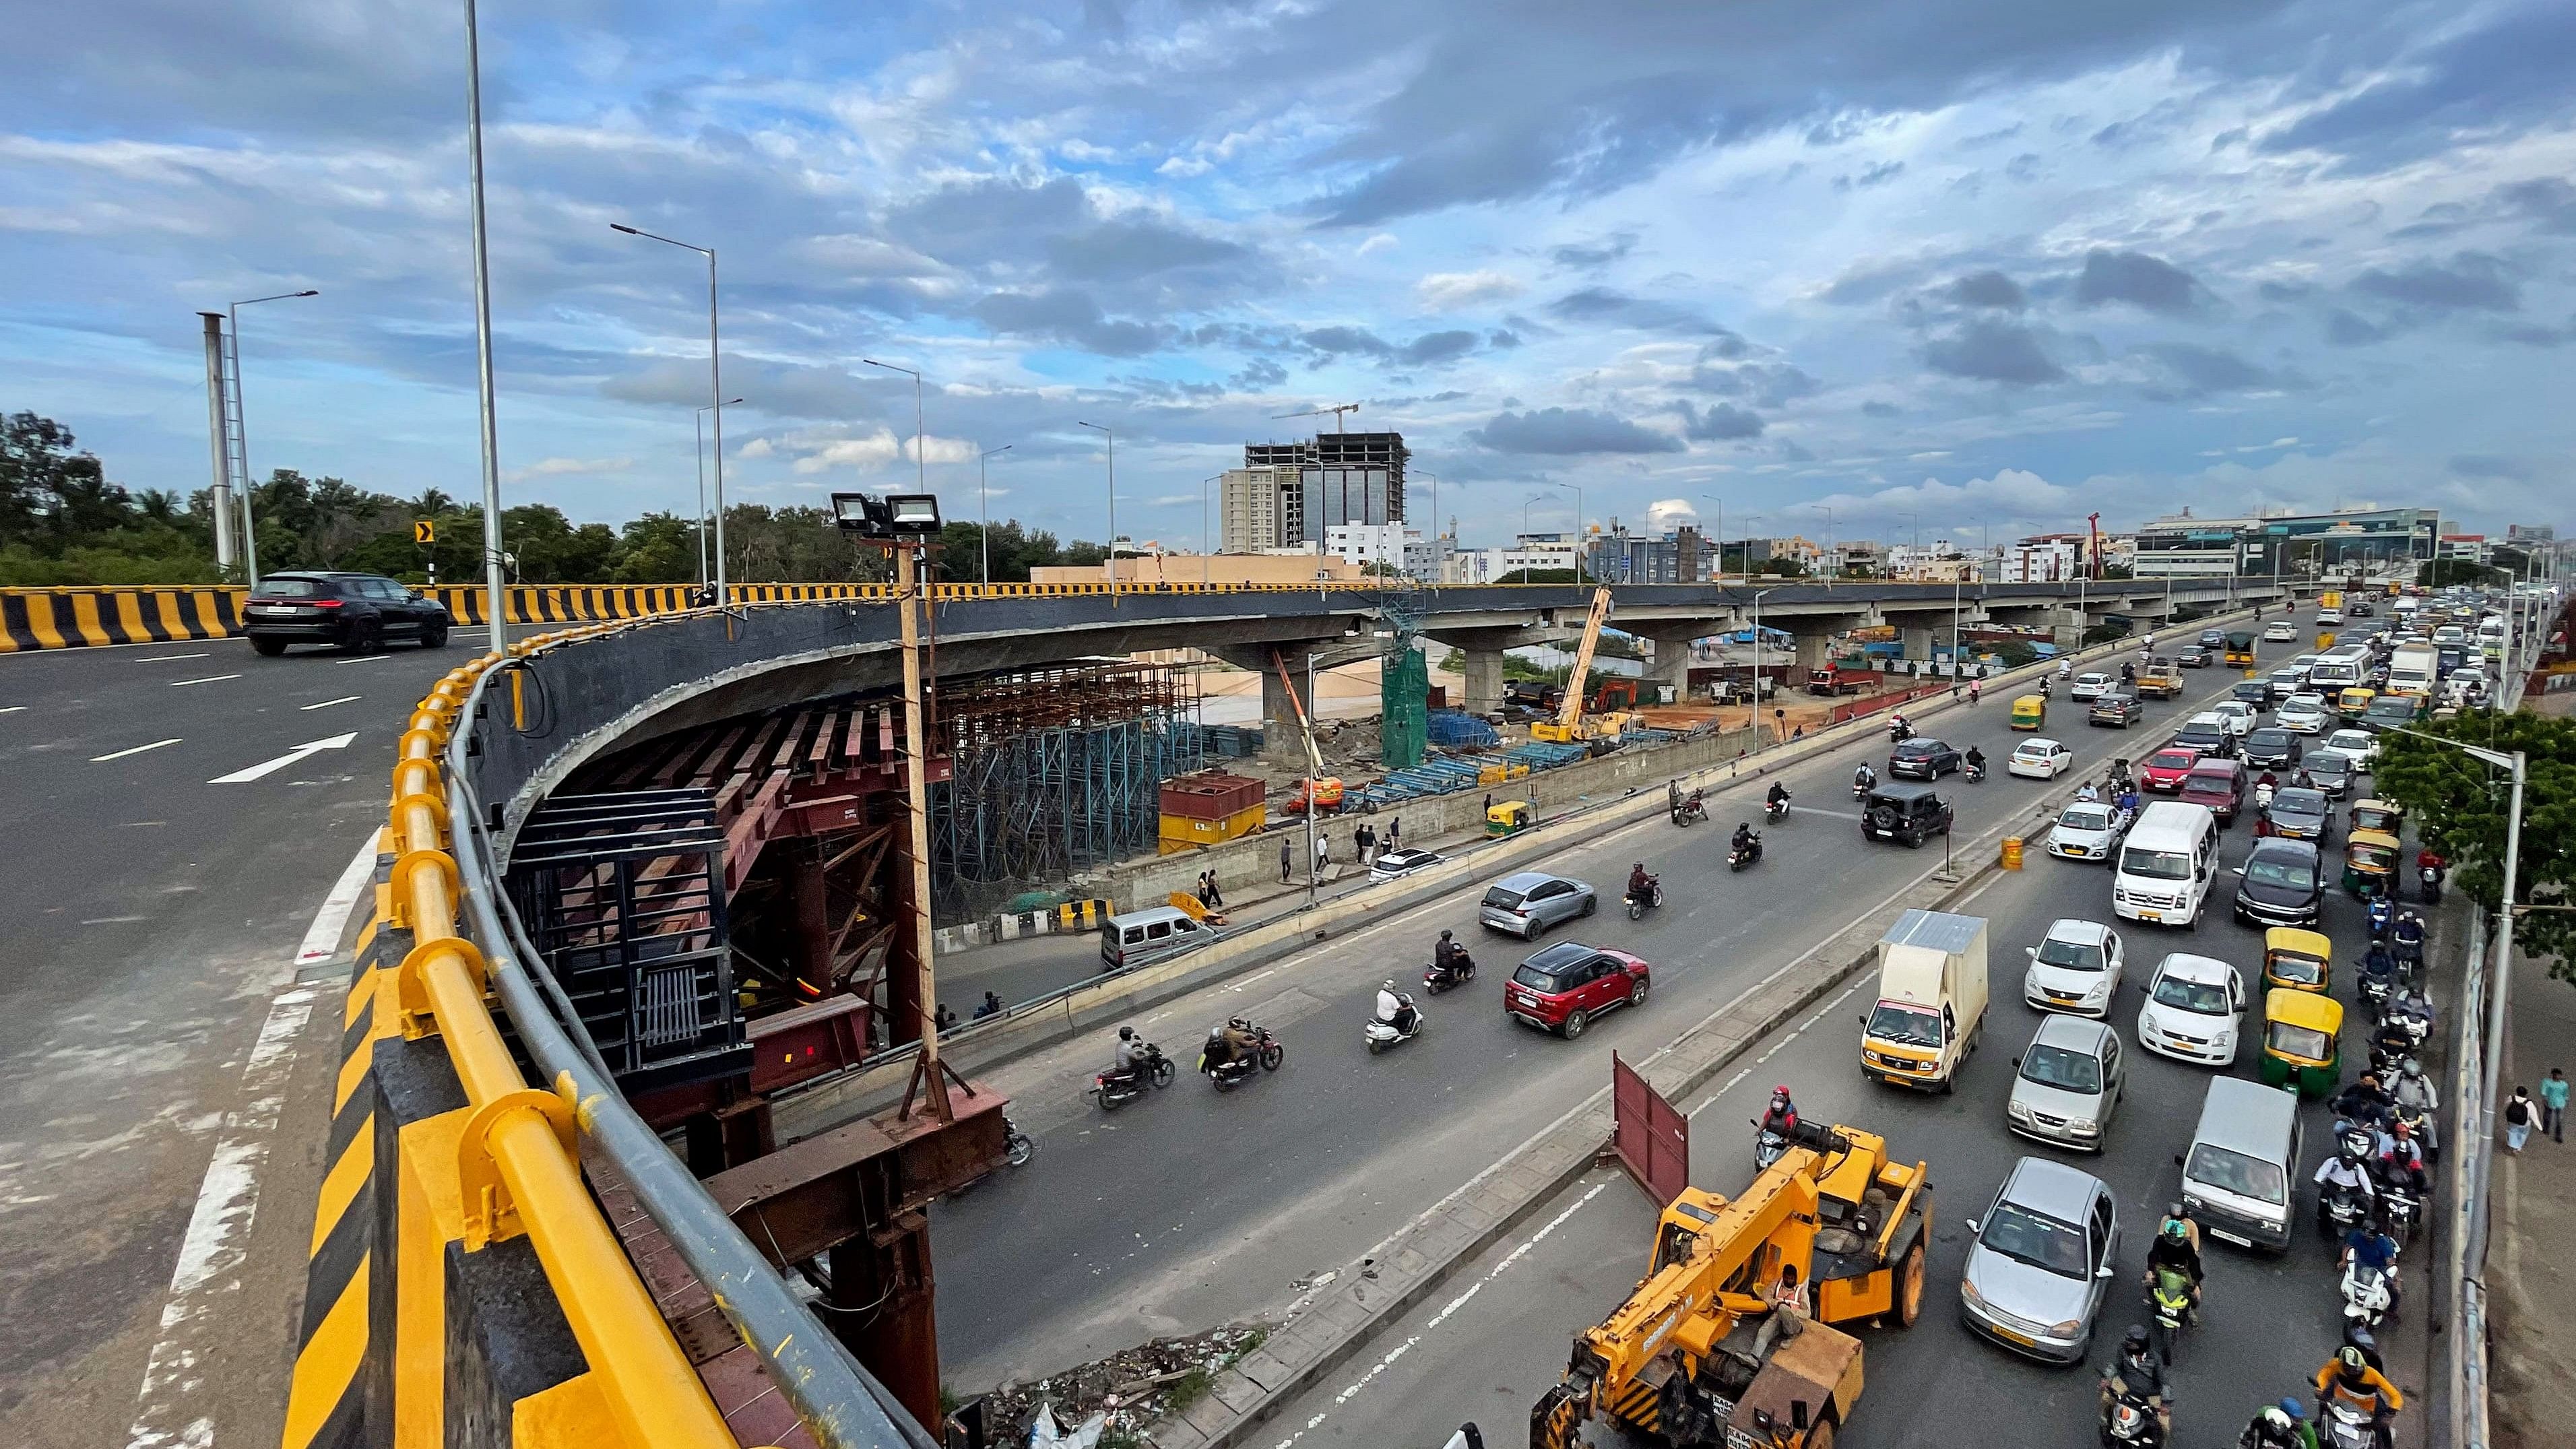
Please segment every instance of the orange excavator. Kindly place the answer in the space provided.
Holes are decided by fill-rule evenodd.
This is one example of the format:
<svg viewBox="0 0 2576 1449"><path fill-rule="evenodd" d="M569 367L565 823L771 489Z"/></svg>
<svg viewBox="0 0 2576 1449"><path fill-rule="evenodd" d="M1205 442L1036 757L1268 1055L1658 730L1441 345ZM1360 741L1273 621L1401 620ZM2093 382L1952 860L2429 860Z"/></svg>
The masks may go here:
<svg viewBox="0 0 2576 1449"><path fill-rule="evenodd" d="M1801 1123L1780 1156L1736 1198L1687 1188L1660 1215L1648 1276L1609 1318L1575 1336L1569 1369L1531 1410L1530 1449L1574 1449L1583 1422L1600 1416L1679 1449L1829 1449L1860 1398L1862 1342L1837 1326L1871 1318L1904 1329L1921 1313L1932 1198L1927 1165L1890 1162L1883 1138L1854 1128Z"/></svg>

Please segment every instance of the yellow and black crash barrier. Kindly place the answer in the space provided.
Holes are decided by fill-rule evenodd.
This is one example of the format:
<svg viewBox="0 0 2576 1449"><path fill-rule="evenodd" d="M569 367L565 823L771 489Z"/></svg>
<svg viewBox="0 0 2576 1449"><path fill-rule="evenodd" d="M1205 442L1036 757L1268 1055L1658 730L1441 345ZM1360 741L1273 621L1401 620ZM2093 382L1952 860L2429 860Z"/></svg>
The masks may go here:
<svg viewBox="0 0 2576 1449"><path fill-rule="evenodd" d="M474 682L499 656L486 656L449 673L416 709L399 744L388 827L380 834L375 912L360 936L345 1002L340 1064L281 1449L733 1449L737 1442L584 1183L574 1124L591 1105L571 1100L568 1076L549 1091L524 1080L491 1010L485 957L459 930L461 883L449 841L441 758ZM602 629L554 632L512 647L515 655Z"/></svg>
<svg viewBox="0 0 2576 1449"><path fill-rule="evenodd" d="M1094 898L1062 903L1055 908L1056 928L1060 931L1073 931L1094 929L1104 924L1113 912L1111 902L1105 899Z"/></svg>
<svg viewBox="0 0 2576 1449"><path fill-rule="evenodd" d="M210 586L0 588L0 653L193 640L229 637L237 629L242 589Z"/></svg>

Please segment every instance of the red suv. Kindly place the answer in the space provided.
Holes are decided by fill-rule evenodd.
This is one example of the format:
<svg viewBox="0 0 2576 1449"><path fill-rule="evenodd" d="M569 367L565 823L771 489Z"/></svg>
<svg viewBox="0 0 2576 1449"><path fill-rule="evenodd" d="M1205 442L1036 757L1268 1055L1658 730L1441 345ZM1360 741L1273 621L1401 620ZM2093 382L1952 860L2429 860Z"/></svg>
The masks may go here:
<svg viewBox="0 0 2576 1449"><path fill-rule="evenodd" d="M2185 776L2203 757L2198 750L2187 747L2172 747L2157 752L2148 758L2141 767L2140 777L2146 789L2171 794L2179 789Z"/></svg>
<svg viewBox="0 0 2576 1449"><path fill-rule="evenodd" d="M1570 1040L1580 1036L1590 1020L1618 1007L1644 1004L1652 984L1647 962L1627 953L1563 941L1525 959L1504 989L1506 1014Z"/></svg>

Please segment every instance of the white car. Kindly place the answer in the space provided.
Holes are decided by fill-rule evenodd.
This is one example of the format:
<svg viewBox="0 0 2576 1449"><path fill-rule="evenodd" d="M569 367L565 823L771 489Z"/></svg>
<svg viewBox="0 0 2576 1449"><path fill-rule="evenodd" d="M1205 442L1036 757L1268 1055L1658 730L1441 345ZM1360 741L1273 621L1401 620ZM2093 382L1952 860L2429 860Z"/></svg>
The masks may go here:
<svg viewBox="0 0 2576 1449"><path fill-rule="evenodd" d="M2078 801L2067 803L2050 829L2046 842L2047 853L2060 858L2090 861L2108 861L2114 854L2132 819L2106 802Z"/></svg>
<svg viewBox="0 0 2576 1449"><path fill-rule="evenodd" d="M2060 742L2045 738L2033 738L2020 743L2007 759L2007 773L2013 776L2046 780L2053 780L2074 767L2073 752Z"/></svg>
<svg viewBox="0 0 2576 1449"><path fill-rule="evenodd" d="M2178 952L2165 956L2144 988L2148 998L2137 1019L2139 1046L2170 1058L2224 1068L2232 1065L2237 1053L2246 992L2238 972L2224 961Z"/></svg>
<svg viewBox="0 0 2576 1449"><path fill-rule="evenodd" d="M2087 672L2074 677L2069 690L2070 700L2081 703L2089 703L2113 687L2113 675L2101 672Z"/></svg>
<svg viewBox="0 0 2576 1449"><path fill-rule="evenodd" d="M2258 723L2259 712L2251 705L2241 701L2229 700L2213 704L2208 712L2221 717L2230 733L2241 739L2252 732Z"/></svg>
<svg viewBox="0 0 2576 1449"><path fill-rule="evenodd" d="M2297 627L2294 621L2284 619L2275 621L2267 625L2261 636L2265 642L2295 642L2299 636Z"/></svg>
<svg viewBox="0 0 2576 1449"><path fill-rule="evenodd" d="M1443 863L1444 857L1430 851L1407 848L1397 848L1382 852L1371 865L1370 878L1375 884L1402 878Z"/></svg>
<svg viewBox="0 0 2576 1449"><path fill-rule="evenodd" d="M2124 959L2121 938L2109 927L2093 922L2065 917L2052 923L2039 946L2025 948L2031 962L2022 985L2025 1002L2040 1011L2106 1017L2122 977Z"/></svg>
<svg viewBox="0 0 2576 1449"><path fill-rule="evenodd" d="M2315 693L2300 693L2284 701L2275 712L2275 722L2278 726L2303 734L2313 735L2323 733L2335 716L2323 696Z"/></svg>
<svg viewBox="0 0 2576 1449"><path fill-rule="evenodd" d="M2371 767L2379 747L2377 735L2368 730L2347 728L2333 731L2324 742L2324 748L2341 753L2353 759L2359 769L2366 771Z"/></svg>

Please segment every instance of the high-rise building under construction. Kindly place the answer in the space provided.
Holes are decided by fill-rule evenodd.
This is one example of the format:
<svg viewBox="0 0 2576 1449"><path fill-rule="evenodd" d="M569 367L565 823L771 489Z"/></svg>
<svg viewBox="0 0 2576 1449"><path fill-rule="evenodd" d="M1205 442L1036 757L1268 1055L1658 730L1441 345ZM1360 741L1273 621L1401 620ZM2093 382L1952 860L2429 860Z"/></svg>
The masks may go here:
<svg viewBox="0 0 2576 1449"><path fill-rule="evenodd" d="M1405 519L1405 466L1409 455L1400 432L1351 432L1320 434L1310 440L1286 443L1246 443L1244 467L1224 474L1221 513L1224 548L1235 551L1323 544L1329 527L1399 523Z"/></svg>

